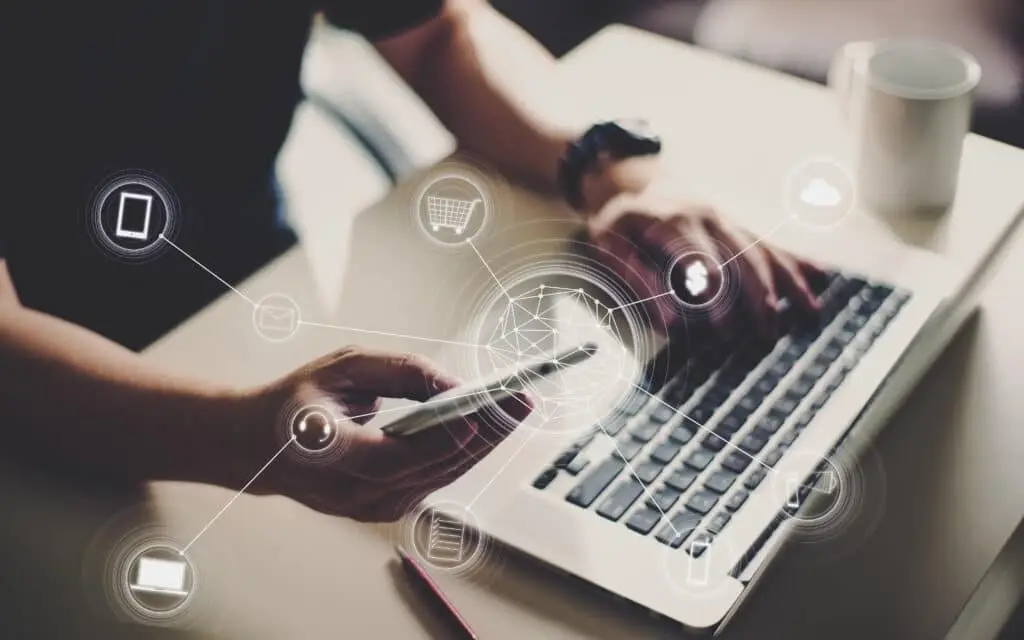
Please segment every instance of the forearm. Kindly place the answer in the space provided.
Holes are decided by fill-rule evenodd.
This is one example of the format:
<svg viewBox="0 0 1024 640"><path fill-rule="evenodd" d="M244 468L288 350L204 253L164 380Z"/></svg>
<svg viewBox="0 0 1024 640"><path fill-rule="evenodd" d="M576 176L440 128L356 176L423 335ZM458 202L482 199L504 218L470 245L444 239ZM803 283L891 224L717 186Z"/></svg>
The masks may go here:
<svg viewBox="0 0 1024 640"><path fill-rule="evenodd" d="M444 17L422 28L428 33L404 35L378 44L380 51L431 108L458 141L460 148L480 157L500 171L539 188L550 190L554 188L558 162L566 143L581 133L576 125L560 115L555 88L554 60L536 41L485 3L474 0L450 0Z"/></svg>
<svg viewBox="0 0 1024 640"><path fill-rule="evenodd" d="M232 449L242 397L232 389L165 373L126 349L80 327L16 305L0 306L0 435L3 440L0 455L35 465L56 466L128 480L171 479L233 485L236 470L229 467L225 453Z"/></svg>

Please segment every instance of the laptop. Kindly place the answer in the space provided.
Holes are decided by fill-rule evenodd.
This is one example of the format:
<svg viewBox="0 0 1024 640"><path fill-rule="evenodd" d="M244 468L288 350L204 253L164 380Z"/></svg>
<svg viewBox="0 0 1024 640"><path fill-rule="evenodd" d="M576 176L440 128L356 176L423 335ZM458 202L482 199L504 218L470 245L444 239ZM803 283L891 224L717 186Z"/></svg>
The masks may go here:
<svg viewBox="0 0 1024 640"><path fill-rule="evenodd" d="M636 393L625 393L584 420L576 413L571 429L547 429L524 424L490 455L459 480L431 497L432 504L470 506L473 523L485 537L699 632L719 631L751 594L783 543L798 532L841 527L852 494L859 449L871 440L949 341L967 314L955 313L958 281L950 264L939 256L895 243L883 247L850 234L806 234L793 238L787 247L832 268L818 293L824 310L818 324L794 323L773 345L757 345L740 335L723 350L679 349L670 339L642 357L630 381ZM586 384L589 368L600 366L596 358L564 373L563 385Z"/></svg>

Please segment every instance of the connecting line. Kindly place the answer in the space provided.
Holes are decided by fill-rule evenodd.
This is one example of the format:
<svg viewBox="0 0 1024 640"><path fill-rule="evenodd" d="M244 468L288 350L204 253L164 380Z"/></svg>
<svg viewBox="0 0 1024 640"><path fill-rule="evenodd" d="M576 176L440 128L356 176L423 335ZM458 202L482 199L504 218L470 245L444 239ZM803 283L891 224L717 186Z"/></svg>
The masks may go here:
<svg viewBox="0 0 1024 640"><path fill-rule="evenodd" d="M745 252L757 245L774 234L783 226L789 222L790 218L785 218L770 231L767 233L759 237L749 245L718 266L720 270L736 259Z"/></svg>
<svg viewBox="0 0 1024 640"><path fill-rule="evenodd" d="M297 439L294 434L256 473L224 506L178 554L183 555L214 523L249 487L285 450L290 445Z"/></svg>
<svg viewBox="0 0 1024 640"><path fill-rule="evenodd" d="M673 291L667 291L643 299L634 301L615 307L610 308L607 310L609 313L632 306L660 298L665 296L672 295Z"/></svg>
<svg viewBox="0 0 1024 640"><path fill-rule="evenodd" d="M537 435L538 431L534 430L524 438L519 447L513 452L502 466L481 489L477 494L467 505L464 510L468 512L472 506L486 491L493 483L507 468L511 463L533 438Z"/></svg>
<svg viewBox="0 0 1024 640"><path fill-rule="evenodd" d="M492 346L465 342L395 333L365 329L300 320L298 324L322 328L333 329L358 333L377 335L406 339L468 347L472 348L481 349L499 350Z"/></svg>
<svg viewBox="0 0 1024 640"><path fill-rule="evenodd" d="M484 265L487 270L498 285L502 292L510 302L515 302L507 290L478 250L472 240L467 238L466 242L473 250L477 256Z"/></svg>
<svg viewBox="0 0 1024 640"><path fill-rule="evenodd" d="M224 280L168 238L161 232L158 237L167 243L175 249L232 291L248 302L251 305L256 306L254 301Z"/></svg>
<svg viewBox="0 0 1024 640"><path fill-rule="evenodd" d="M775 473L775 469L742 449L742 448L734 444L728 439L724 438L713 430L698 422L663 400L632 381L631 383L635 388L651 398L655 399L660 403L707 433L712 435L723 442L725 446L734 449L754 462L760 465L770 472Z"/></svg>

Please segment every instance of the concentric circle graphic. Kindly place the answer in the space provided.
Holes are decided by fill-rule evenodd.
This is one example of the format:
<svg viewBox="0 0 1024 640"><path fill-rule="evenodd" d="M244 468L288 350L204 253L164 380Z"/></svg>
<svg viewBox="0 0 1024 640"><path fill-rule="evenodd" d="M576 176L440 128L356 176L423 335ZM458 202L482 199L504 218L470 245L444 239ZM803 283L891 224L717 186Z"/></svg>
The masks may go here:
<svg viewBox="0 0 1024 640"><path fill-rule="evenodd" d="M459 247L479 237L489 224L495 207L495 200L486 174L469 163L448 162L432 172L415 191L412 211L416 226L431 242L442 247Z"/></svg>
<svg viewBox="0 0 1024 640"><path fill-rule="evenodd" d="M421 563L435 570L463 577L477 572L483 565L492 546L491 540L483 533L476 517L470 509L465 506L449 500L423 502L403 519L401 530L402 546Z"/></svg>
<svg viewBox="0 0 1024 640"><path fill-rule="evenodd" d="M134 170L122 172L112 176L99 186L89 204L87 227L92 238L102 250L115 258L132 262L146 261L155 257L170 245L163 238L173 241L179 228L180 203L170 186L157 175L147 172Z"/></svg>
<svg viewBox="0 0 1024 640"><path fill-rule="evenodd" d="M777 499L782 501L784 505L783 510L790 518L806 527L821 528L829 528L831 524L842 519L842 515L850 506L850 488L848 484L849 473L830 458L823 458L818 454L798 449L790 449L786 454L787 462L804 458L813 469L809 474L798 474L779 471L769 474L772 490Z"/></svg>
<svg viewBox="0 0 1024 640"><path fill-rule="evenodd" d="M658 526L670 529L664 532L666 536L672 535L671 544L658 545L662 550L664 577L673 590L687 598L708 598L713 597L729 584L728 574L737 557L726 537L719 537L702 527L694 529L685 527L680 528L664 521Z"/></svg>
<svg viewBox="0 0 1024 640"><path fill-rule="evenodd" d="M351 443L351 438L341 424L348 419L342 407L336 402L311 387L307 393L301 393L302 397L284 407L280 412L277 423L277 437L279 446L285 449L285 455L300 462L321 465L329 465L338 461L348 449Z"/></svg>
<svg viewBox="0 0 1024 640"><path fill-rule="evenodd" d="M689 310L699 310L706 309L716 304L728 287L728 272L711 256L705 252L693 250L685 253L673 259L666 271L665 285L678 304Z"/></svg>
<svg viewBox="0 0 1024 640"><path fill-rule="evenodd" d="M520 384L533 399L535 419L529 422L546 433L574 433L594 426L635 393L631 383L640 376L640 360L634 353L638 347L646 350L648 337L640 306L630 304L632 298L600 264L564 250L564 246L549 252L540 242L519 259L504 264L485 287L473 314L468 341L484 346L469 355L467 377L474 380L515 373L524 367L560 357L571 350L596 346L584 367L566 367L547 377L519 379Z"/></svg>
<svg viewBox="0 0 1024 640"><path fill-rule="evenodd" d="M783 195L785 209L791 217L804 226L815 230L829 230L841 224L856 206L856 188L854 178L844 166L834 160L823 158L815 158L802 163L794 168L787 177Z"/></svg>
<svg viewBox="0 0 1024 640"><path fill-rule="evenodd" d="M321 405L311 405L302 408L296 412L291 421L291 436L294 440L297 447L310 454L319 454L329 449L337 443L339 436L339 431L336 419L328 407Z"/></svg>
<svg viewBox="0 0 1024 640"><path fill-rule="evenodd" d="M117 609L134 621L149 624L175 624L183 621L197 596L200 585L199 575L191 557L185 552L182 544L155 527L136 529L120 540L108 557L105 573L108 596Z"/></svg>
<svg viewBox="0 0 1024 640"><path fill-rule="evenodd" d="M298 332L301 321L301 311L294 299L284 293L271 293L261 298L254 304L252 320L253 326L258 335L269 342L279 343L288 341Z"/></svg>

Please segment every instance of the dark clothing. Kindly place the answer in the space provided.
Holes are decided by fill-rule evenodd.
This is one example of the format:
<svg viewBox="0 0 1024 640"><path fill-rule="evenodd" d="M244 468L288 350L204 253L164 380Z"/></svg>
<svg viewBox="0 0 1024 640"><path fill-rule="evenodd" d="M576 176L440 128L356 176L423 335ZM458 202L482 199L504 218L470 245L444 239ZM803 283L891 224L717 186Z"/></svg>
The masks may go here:
<svg viewBox="0 0 1024 640"><path fill-rule="evenodd" d="M275 0L101 0L55 6L36 0L14 0L15 9L2 9L16 51L4 80L6 96L19 96L4 121L3 144L8 150L3 206L0 210L0 245L23 304L79 323L138 350L224 291L224 287L173 249L152 260L133 264L115 259L98 247L87 230L89 204L96 189L112 174L130 169L154 173L171 186L181 203L177 243L228 282L238 281L287 248L295 238L278 220L272 167L300 96L300 64L314 13L320 3L331 20L373 38L395 34L437 14L442 0L313 1Z"/></svg>

